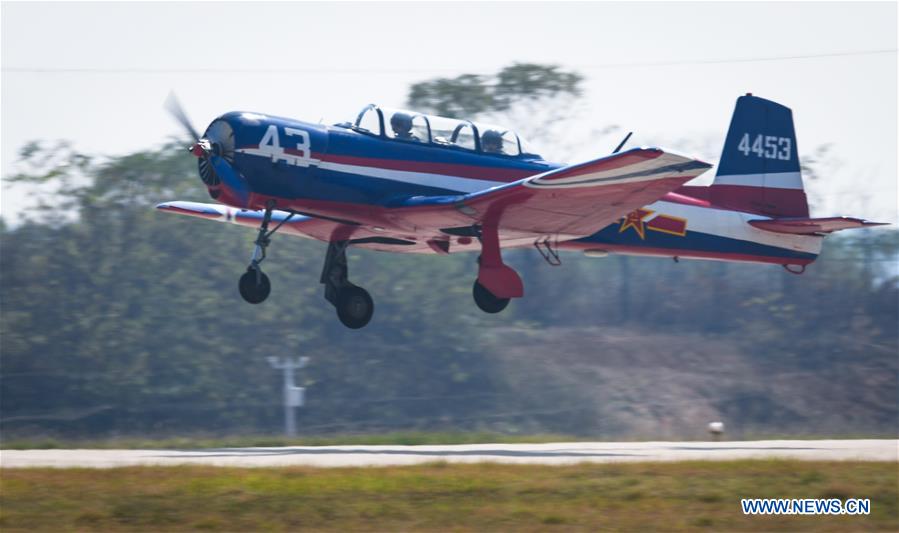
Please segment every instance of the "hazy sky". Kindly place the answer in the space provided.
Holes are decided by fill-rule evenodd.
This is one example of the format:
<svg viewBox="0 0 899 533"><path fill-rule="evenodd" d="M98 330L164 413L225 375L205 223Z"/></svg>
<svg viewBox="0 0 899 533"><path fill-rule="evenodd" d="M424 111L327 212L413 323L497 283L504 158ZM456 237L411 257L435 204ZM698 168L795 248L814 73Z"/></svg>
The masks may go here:
<svg viewBox="0 0 899 533"><path fill-rule="evenodd" d="M749 91L793 107L801 156L810 155L819 145L832 144L835 170L813 186L826 203L815 214L850 214L897 223L897 3L450 3L2 3L2 176L15 172L17 151L32 139L69 139L81 150L98 154L120 154L156 146L181 131L161 108L168 91L175 88L199 130L224 111L240 109L331 123L349 118L368 102L401 107L410 83L437 76L453 76L463 72L489 73L513 62L555 63L587 76L582 134L614 123L636 131L633 144L690 145L713 144L717 158L736 97ZM4 187L0 212L8 220L30 204L22 189ZM618 138L583 138L573 131L582 158L607 154ZM887 53L770 61L713 62L889 49Z"/></svg>

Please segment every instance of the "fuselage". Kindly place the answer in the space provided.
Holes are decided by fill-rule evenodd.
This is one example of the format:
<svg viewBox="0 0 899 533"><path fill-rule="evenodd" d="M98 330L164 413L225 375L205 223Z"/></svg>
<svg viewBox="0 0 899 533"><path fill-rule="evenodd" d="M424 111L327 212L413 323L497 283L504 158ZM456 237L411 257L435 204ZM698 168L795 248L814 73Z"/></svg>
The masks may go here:
<svg viewBox="0 0 899 533"><path fill-rule="evenodd" d="M251 193L247 208L260 210L268 200L275 200L279 210L290 211L336 221L346 221L390 235L423 239L430 233L446 238L439 227L411 227L390 216L391 207L410 198L468 194L562 167L535 154L501 155L434 142L409 142L344 126L328 126L251 113L235 112L223 115L211 124L206 133L248 183ZM694 192L696 187L687 187L623 217L620 221L583 236L557 242L562 249L658 256L804 265L814 260L821 248L821 236L779 234L755 228L747 221L768 217L718 207ZM455 240L452 251L473 251L479 248L469 237L449 236ZM211 185L210 194L222 203L234 205L228 190L220 184ZM397 247L396 251L383 243L373 248L403 252L430 252L429 247ZM533 238L504 242L504 246L531 246ZM246 212L242 218L251 221L253 216Z"/></svg>

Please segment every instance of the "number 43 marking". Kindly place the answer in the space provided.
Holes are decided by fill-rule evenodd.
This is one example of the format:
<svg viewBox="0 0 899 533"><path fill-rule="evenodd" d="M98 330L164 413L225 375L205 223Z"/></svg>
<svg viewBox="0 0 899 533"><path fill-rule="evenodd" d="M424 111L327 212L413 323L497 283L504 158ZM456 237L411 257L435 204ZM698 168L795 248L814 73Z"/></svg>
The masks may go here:
<svg viewBox="0 0 899 533"><path fill-rule="evenodd" d="M296 148L291 148L289 152L281 147L277 126L273 125L269 125L265 133L259 143L259 151L267 154L271 156L273 162L283 160L289 164L299 166L308 166L316 163L311 156L312 153L309 133L303 130L286 127L284 129L285 135L295 137L297 141Z"/></svg>
<svg viewBox="0 0 899 533"><path fill-rule="evenodd" d="M791 160L792 144L792 139L785 137L768 136L756 135L754 139L750 141L750 135L746 132L742 137L738 145L738 149L745 156L749 156L751 152L757 157L769 159L787 160Z"/></svg>

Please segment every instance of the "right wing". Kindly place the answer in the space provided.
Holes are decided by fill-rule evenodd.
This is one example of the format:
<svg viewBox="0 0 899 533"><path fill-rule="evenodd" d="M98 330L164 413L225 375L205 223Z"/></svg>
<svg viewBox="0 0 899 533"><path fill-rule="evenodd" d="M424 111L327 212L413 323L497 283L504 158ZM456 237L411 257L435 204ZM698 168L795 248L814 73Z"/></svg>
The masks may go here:
<svg viewBox="0 0 899 533"><path fill-rule="evenodd" d="M707 170L711 165L695 159L654 148L638 148L606 157L557 169L501 186L465 195L409 198L393 205L391 219L419 228L423 227L446 229L469 227L480 224L497 224L501 238L554 235L564 238L576 238L592 234L638 208L652 203Z"/></svg>

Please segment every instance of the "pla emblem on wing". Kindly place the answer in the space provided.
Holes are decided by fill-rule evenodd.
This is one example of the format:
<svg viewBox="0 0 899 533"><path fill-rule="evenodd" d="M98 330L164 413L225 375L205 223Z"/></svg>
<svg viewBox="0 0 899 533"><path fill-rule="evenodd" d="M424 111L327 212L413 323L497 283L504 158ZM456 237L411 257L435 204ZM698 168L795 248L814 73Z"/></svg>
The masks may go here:
<svg viewBox="0 0 899 533"><path fill-rule="evenodd" d="M619 233L623 233L632 227L641 240L645 240L646 230L655 231L683 237L686 235L687 221L686 219L663 214L659 214L647 221L647 218L655 212L641 207L629 213L620 220Z"/></svg>

